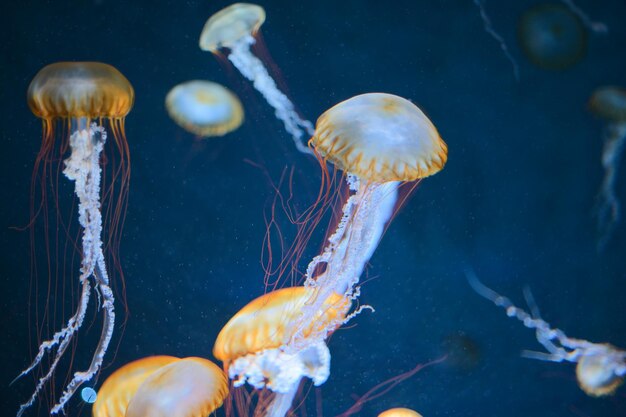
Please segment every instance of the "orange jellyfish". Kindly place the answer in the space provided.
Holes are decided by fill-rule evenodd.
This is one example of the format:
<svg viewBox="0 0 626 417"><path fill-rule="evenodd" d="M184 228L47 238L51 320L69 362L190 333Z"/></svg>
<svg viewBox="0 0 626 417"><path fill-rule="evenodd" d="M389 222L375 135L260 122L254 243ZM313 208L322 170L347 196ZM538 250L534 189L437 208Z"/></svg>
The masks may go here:
<svg viewBox="0 0 626 417"><path fill-rule="evenodd" d="M255 37L266 17L265 11L261 6L247 3L236 3L221 10L210 17L207 21L200 36L199 44L201 49L216 54L221 50L226 48L230 50L228 58L244 77L253 83L254 88L261 93L270 106L274 108L276 117L283 122L285 128L292 137L297 149L304 153L311 153L310 149L303 144L302 140L305 134L312 135L314 130L311 122L300 117L295 109L293 104L285 94L281 92L260 59L253 55L250 49L257 41Z"/></svg>
<svg viewBox="0 0 626 417"><path fill-rule="evenodd" d="M598 203L596 208L597 226L599 235L598 250L603 250L609 240L620 217L620 203L615 191L619 164L626 141L626 89L612 86L605 86L595 90L590 98L589 107L594 114L607 122L604 137L604 142L601 161L604 169L604 177L598 197Z"/></svg>
<svg viewBox="0 0 626 417"><path fill-rule="evenodd" d="M382 412L377 417L422 417L422 415L411 409L405 408L393 408Z"/></svg>
<svg viewBox="0 0 626 417"><path fill-rule="evenodd" d="M236 129L241 125L244 115L241 103L236 95L226 88L214 82L199 80L195 80L182 83L172 88L166 97L165 103L169 116L182 128L201 137L222 136Z"/></svg>
<svg viewBox="0 0 626 417"><path fill-rule="evenodd" d="M323 384L328 378L330 371L330 353L324 339L328 333L341 325L350 306L350 302L345 300L340 294L334 293L330 296L304 329L298 329L293 326L306 302L311 298L314 289L303 287L288 287L268 293L250 302L231 318L220 332L216 340L213 351L214 356L223 362L224 369L233 381L233 387L240 387L246 382L256 389L266 388L273 392L273 397L267 405L260 398L258 406L265 410L264 416L282 417L288 412L301 381L305 377L310 378L316 386ZM238 397L239 391L235 391L236 405L241 416L247 414L247 404ZM300 331L301 337L307 342L295 348L289 345L296 331Z"/></svg>
<svg viewBox="0 0 626 417"><path fill-rule="evenodd" d="M83 323L92 291L98 293L99 309L103 317L103 327L99 341L88 369L74 374L58 401L50 411L54 414L63 410L64 406L81 384L89 380L99 370L113 333L115 319L114 298L110 285L103 249L103 225L100 200L103 152L109 131L117 150L111 176L121 184L115 201L110 201L108 223L108 242L114 241L126 202L129 174L129 155L124 126L124 119L133 105L134 91L127 79L115 67L97 62L62 62L49 65L39 71L28 88L28 104L33 113L43 121L43 141L35 166L35 173L41 172L42 194L51 171L58 165L52 162L64 157L63 153L69 149L70 153L64 161L63 174L73 183L78 202L78 221L82 229L80 277L81 293L76 311L63 328L41 344L38 352L31 365L22 372L20 376L27 374L40 364L47 353L53 356L48 371L40 378L30 399L19 408L18 417L33 404L41 390L53 375L57 366ZM105 194L111 200L114 190L112 185ZM62 126L61 133L57 133L57 124Z"/></svg>
<svg viewBox="0 0 626 417"><path fill-rule="evenodd" d="M335 292L354 300L358 295L358 282L365 266L373 254L395 208L400 182L416 181L441 171L447 160L447 146L429 119L416 105L405 99L394 95L382 93L371 93L357 96L337 104L319 117L314 135L310 142L320 156L347 174L347 183L352 194L344 204L342 218L321 254L314 258L307 268L305 286L317 289L313 297L302 310L301 327L309 323L331 293Z"/></svg>
<svg viewBox="0 0 626 417"><path fill-rule="evenodd" d="M169 356L156 356L144 358L130 363L115 371L103 384L93 407L93 417L204 417L209 415L221 406L228 393L228 386L226 376L219 367L210 361L202 358L192 357L181 359Z"/></svg>
<svg viewBox="0 0 626 417"><path fill-rule="evenodd" d="M467 277L473 289L481 296L491 301L497 306L505 309L507 316L516 318L523 323L525 327L535 330L536 339L548 352L523 351L523 356L532 359L555 362L571 362L577 364L576 375L579 386L586 394L596 397L613 394L622 383L626 374L626 351L617 348L607 343L595 343L582 339L569 338L561 329L552 327L540 317L539 309L529 291L524 292L532 315L517 307L507 298L497 293L483 284L472 271L466 271Z"/></svg>

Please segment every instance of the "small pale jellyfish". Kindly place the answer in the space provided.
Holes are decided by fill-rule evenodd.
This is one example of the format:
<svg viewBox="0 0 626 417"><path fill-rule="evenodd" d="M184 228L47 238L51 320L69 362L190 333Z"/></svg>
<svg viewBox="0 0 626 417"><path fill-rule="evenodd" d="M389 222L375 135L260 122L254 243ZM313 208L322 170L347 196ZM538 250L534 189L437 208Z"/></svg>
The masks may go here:
<svg viewBox="0 0 626 417"><path fill-rule="evenodd" d="M587 48L587 30L579 16L572 11L566 5L547 3L534 6L527 10L521 17L518 28L518 36L523 51L530 61L540 68L552 70L565 70L578 62L585 56Z"/></svg>
<svg viewBox="0 0 626 417"><path fill-rule="evenodd" d="M238 128L243 121L244 115L243 108L237 96L229 90L221 85L213 82L200 80L194 80L182 83L171 89L167 95L165 101L166 108L171 118L180 126L189 132L201 137L222 136Z"/></svg>
<svg viewBox="0 0 626 417"><path fill-rule="evenodd" d="M351 304L340 295L335 293L331 295L306 328L300 330L302 337L310 343L298 350L287 350L286 346L293 337L296 330L292 325L297 319L304 305L310 298L314 290L306 287L288 287L268 293L250 302L231 318L220 332L216 340L213 351L214 356L223 362L224 369L233 381L233 387L240 387L246 382L256 389L266 388L274 393L269 405L263 403L257 406L266 407L264 416L281 417L287 413L303 377L310 378L316 386L323 384L328 378L330 371L330 353L324 340L316 337L321 331L330 332L342 323ZM240 391L234 391L236 403L241 415L247 415L247 404L236 397Z"/></svg>
<svg viewBox="0 0 626 417"><path fill-rule="evenodd" d="M620 161L626 141L626 89L618 87L609 86L599 88L594 91L589 102L590 111L607 122L604 135L604 142L601 161L604 169L604 177L598 197L598 203L596 208L597 226L599 235L598 250L602 251L610 239L615 227L620 218L620 203L615 191L618 170Z"/></svg>
<svg viewBox="0 0 626 417"><path fill-rule="evenodd" d="M92 378L99 370L113 333L115 317L113 292L110 287L102 243L103 226L101 210L101 155L108 137L107 124L117 151L116 168L112 174L114 182L117 178L120 183L119 199L108 203L114 206L111 212L116 225L112 225L113 231L109 230L109 237L114 233L125 208L129 174L128 146L125 135L124 119L133 105L134 91L127 79L113 66L96 62L62 62L49 65L39 71L28 88L28 104L33 113L43 120L43 143L36 162L35 173L41 168L43 176L49 175L53 151L57 148L63 150L69 149L71 153L64 161L63 174L74 183L75 193L78 199L78 221L82 229L82 252L80 274L81 294L76 311L63 328L41 344L34 360L18 377L25 375L40 365L47 353L53 355L47 372L40 378L30 399L19 408L18 417L34 403L39 393L54 374L59 363L83 323L91 293L97 291L100 311L103 317L103 326L100 338L87 371L75 372L58 401L51 410L53 414L58 413L81 385ZM56 135L56 123L62 124L64 135ZM42 185L50 179L42 177Z"/></svg>
<svg viewBox="0 0 626 417"><path fill-rule="evenodd" d="M377 416L379 417L422 417L422 415L412 409L404 408L398 407L400 408L394 408L384 411Z"/></svg>
<svg viewBox="0 0 626 417"><path fill-rule="evenodd" d="M202 50L218 54L224 49L229 49L228 58L244 77L253 83L254 88L261 93L270 106L275 110L276 117L283 122L285 128L292 137L297 149L304 153L311 153L310 149L302 142L305 135L311 136L314 131L312 123L301 118L295 109L293 104L285 94L281 92L269 74L262 61L251 52L251 47L258 41L255 37L266 17L265 11L261 6L247 3L236 3L221 10L210 17L207 21L200 36L199 45Z"/></svg>
<svg viewBox="0 0 626 417"><path fill-rule="evenodd" d="M568 362L577 363L576 370L576 375L579 386L586 394L596 397L613 394L622 383L626 374L626 352L606 343L593 343L586 340L570 338L561 330L553 327L542 319L530 291L526 290L524 294L530 309L531 314L517 307L507 298L497 293L480 282L472 271L467 271L467 277L471 286L478 294L491 301L497 306L505 309L507 316L516 318L523 323L525 327L535 330L536 339L548 352L523 351L523 356L533 359L556 362Z"/></svg>
<svg viewBox="0 0 626 417"><path fill-rule="evenodd" d="M195 357L181 359L169 356L153 356L134 361L115 371L104 383L92 411L94 417L204 417L209 415L221 406L228 393L227 378L220 368L209 360Z"/></svg>

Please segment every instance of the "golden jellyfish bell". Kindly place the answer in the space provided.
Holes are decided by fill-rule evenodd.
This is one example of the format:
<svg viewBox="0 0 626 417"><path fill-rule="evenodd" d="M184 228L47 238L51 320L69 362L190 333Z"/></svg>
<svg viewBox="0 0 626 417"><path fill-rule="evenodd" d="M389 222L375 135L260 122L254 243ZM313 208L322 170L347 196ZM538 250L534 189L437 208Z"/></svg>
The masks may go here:
<svg viewBox="0 0 626 417"><path fill-rule="evenodd" d="M577 364L576 371L576 375L579 386L586 394L596 397L613 394L618 387L623 383L623 378L615 374L613 358L608 355L589 355L581 357Z"/></svg>
<svg viewBox="0 0 626 417"><path fill-rule="evenodd" d="M125 417L206 417L222 405L224 399L228 394L228 386L227 379L223 371L216 365L210 361L202 358L190 357L166 365L150 375L141 385L127 407Z"/></svg>
<svg viewBox="0 0 626 417"><path fill-rule="evenodd" d="M411 409L405 408L393 408L382 412L377 417L422 417L422 415Z"/></svg>
<svg viewBox="0 0 626 417"><path fill-rule="evenodd" d="M314 135L311 140L312 144L321 155L343 170L374 182L411 181L434 174L442 169L447 159L447 146L429 119L416 105L405 99L391 94L381 93L371 93L356 96L340 103L325 112L318 118Z"/></svg>
<svg viewBox="0 0 626 417"><path fill-rule="evenodd" d="M626 89L614 86L605 86L597 89L593 92L589 102L589 108L597 116L612 122L626 122Z"/></svg>
<svg viewBox="0 0 626 417"><path fill-rule="evenodd" d="M97 118L101 117L115 119L122 118L128 114L132 107L134 100L134 91L130 83L117 69L110 65L98 62L61 62L48 65L40 70L29 85L27 96L29 107L36 116L44 119L65 118Z"/></svg>
<svg viewBox="0 0 626 417"><path fill-rule="evenodd" d="M260 6L248 3L236 3L221 10L213 15L207 20L200 37L199 44L201 49L207 51L215 52L224 47L229 48L235 43L242 38L249 35L253 36L264 22L266 17L265 10Z"/></svg>
<svg viewBox="0 0 626 417"><path fill-rule="evenodd" d="M168 356L151 356L128 363L117 370L107 378L98 392L97 400L94 403L92 411L94 417L125 417L127 406L143 382L152 374L164 366L180 360L179 358Z"/></svg>
<svg viewBox="0 0 626 417"><path fill-rule="evenodd" d="M241 124L244 117L243 108L240 101L236 95L221 85L210 81L194 80L178 84L167 94L165 102L168 113L173 120L180 126L191 133L204 137L213 136L222 136L238 128Z"/></svg>
<svg viewBox="0 0 626 417"><path fill-rule="evenodd" d="M227 368L229 363L239 357L269 349L279 348L289 340L297 329L289 326L297 321L306 302L310 300L315 290L309 287L290 287L277 290L266 294L253 300L232 317L220 332L216 340L213 351L214 356L223 362ZM350 303L337 293L333 293L324 303L324 307L308 327L304 329L302 334L305 338L309 335L318 332L329 324L342 318L350 307Z"/></svg>

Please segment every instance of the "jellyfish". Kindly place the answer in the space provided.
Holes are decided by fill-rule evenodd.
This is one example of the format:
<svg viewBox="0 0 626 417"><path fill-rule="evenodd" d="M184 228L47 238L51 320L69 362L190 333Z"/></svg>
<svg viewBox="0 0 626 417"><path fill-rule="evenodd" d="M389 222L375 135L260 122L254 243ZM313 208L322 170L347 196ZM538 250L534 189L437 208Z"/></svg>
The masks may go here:
<svg viewBox="0 0 626 417"><path fill-rule="evenodd" d="M209 415L221 406L228 393L227 377L218 366L206 359L195 357L181 359L170 356L153 356L134 361L115 371L102 385L92 411L94 417L204 417Z"/></svg>
<svg viewBox="0 0 626 417"><path fill-rule="evenodd" d="M535 330L536 339L548 352L523 351L522 356L532 359L555 362L569 362L576 363L576 375L579 386L586 394L596 397L610 395L622 384L626 373L626 351L617 348L607 343L593 343L586 340L570 338L560 329L551 327L548 323L542 319L530 291L526 290L524 295L530 308L531 314L517 307L507 298L497 293L480 282L473 271L467 271L466 275L471 286L481 296L491 301L497 306L505 309L507 316L516 318L523 323L525 327Z"/></svg>
<svg viewBox="0 0 626 417"><path fill-rule="evenodd" d="M315 133L310 142L322 160L332 162L335 167L347 173L346 178L351 194L343 206L341 220L322 252L311 261L306 270L305 286L315 289L313 297L302 310L299 327L303 329L332 293L338 293L349 299L356 299L359 294L359 278L377 246L387 224L394 212L400 183L420 180L441 170L447 161L447 146L429 119L416 105L405 99L394 95L382 93L370 93L356 96L336 105L321 115L317 121ZM291 340L292 347L302 343L301 334L297 332ZM323 328L317 337L324 338Z"/></svg>
<svg viewBox="0 0 626 417"><path fill-rule="evenodd" d="M415 411L411 409L405 408L394 408L384 411L377 416L379 417L422 417L422 415Z"/></svg>
<svg viewBox="0 0 626 417"><path fill-rule="evenodd" d="M266 294L250 302L231 318L218 335L213 350L213 355L223 363L224 369L232 380L235 388L247 383L256 389L266 388L275 393L264 415L272 417L283 417L289 409L302 379L306 377L311 379L316 386L323 384L328 378L330 371L330 353L324 340L316 337L321 330L328 332L334 330L344 319L350 305L340 294L334 293L327 298L325 303L304 329L300 330L303 338L310 342L300 349L285 349L297 329L292 326L305 304L311 297L314 289L300 286L283 288ZM241 407L243 402L239 401L235 404ZM242 415L246 411L240 410Z"/></svg>
<svg viewBox="0 0 626 417"><path fill-rule="evenodd" d="M100 388L98 394L97 399L92 408L92 413L94 417L111 417L124 416L130 400L134 397L141 384L153 374L157 371L165 366L180 360L178 357L160 355L162 356L152 356L133 361L119 368L107 378Z"/></svg>
<svg viewBox="0 0 626 417"><path fill-rule="evenodd" d="M238 128L243 120L243 109L241 103L235 94L221 85L213 82L200 80L194 80L182 83L171 89L166 97L165 104L169 115L177 124L189 132L201 137L222 136Z"/></svg>
<svg viewBox="0 0 626 417"><path fill-rule="evenodd" d="M61 396L51 410L52 414L58 413L81 385L99 371L113 332L115 319L114 298L110 285L103 249L103 226L101 210L101 156L108 137L107 125L118 150L118 156L112 176L120 182L119 198L110 204L113 208L109 224L114 230L109 232L109 238L117 227L125 205L129 171L128 147L125 135L125 117L131 109L134 99L134 91L127 79L115 68L107 64L95 62L61 62L46 66L37 73L28 89L28 104L33 113L43 121L43 143L36 162L35 173L43 163L42 171L44 176L49 172L53 152L56 145L62 152L68 148L72 152L64 161L63 174L74 183L75 193L78 199L78 221L82 229L80 277L81 293L76 311L63 328L41 344L34 360L18 377L26 375L41 363L46 354L53 355L48 371L40 378L30 399L19 408L18 417L33 404L41 390L53 375L62 357L83 323L91 293L97 291L100 311L103 317L103 326L100 338L89 366L85 371L74 373ZM57 123L62 124L64 135L57 134ZM109 199L113 191L110 187L107 192Z"/></svg>
<svg viewBox="0 0 626 417"><path fill-rule="evenodd" d="M523 51L531 62L542 69L555 70L565 70L578 62L585 56L587 47L587 31L579 16L565 5L547 3L535 5L522 14L518 27L518 36Z"/></svg>
<svg viewBox="0 0 626 417"><path fill-rule="evenodd" d="M282 121L287 132L291 135L295 145L300 152L311 153L311 151L302 141L304 135L312 136L314 132L313 126L310 121L302 119L298 114L293 104L285 94L281 92L265 67L263 62L251 52L251 47L258 41L255 37L266 17L265 11L261 6L247 3L236 3L217 12L208 19L200 36L199 45L202 50L218 54L221 49L229 48L228 58L244 77L253 83L254 88L260 93L274 110L277 118Z"/></svg>
<svg viewBox="0 0 626 417"><path fill-rule="evenodd" d="M598 197L598 202L596 210L597 226L599 234L598 249L602 251L610 239L614 229L620 218L620 203L615 191L619 164L626 141L626 89L610 86L597 88L593 93L589 103L590 110L597 116L609 122L605 129L603 150L601 159L604 170L604 177Z"/></svg>

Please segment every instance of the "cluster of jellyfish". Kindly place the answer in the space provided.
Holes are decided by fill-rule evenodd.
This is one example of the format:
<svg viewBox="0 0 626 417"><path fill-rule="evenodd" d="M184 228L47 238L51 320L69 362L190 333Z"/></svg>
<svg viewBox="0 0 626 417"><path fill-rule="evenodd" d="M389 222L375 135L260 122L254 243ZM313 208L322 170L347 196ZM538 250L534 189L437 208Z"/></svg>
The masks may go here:
<svg viewBox="0 0 626 417"><path fill-rule="evenodd" d="M207 416L223 405L227 415L250 415L246 384L258 394L251 413L256 416L283 417L291 410L300 385L309 378L316 387L324 383L330 375L331 354L325 342L334 331L359 314L360 279L398 205L398 189L404 183L417 182L442 170L447 160L447 146L428 117L410 101L392 94L374 93L358 95L333 106L312 123L300 117L293 104L277 86L260 59L250 52L257 32L266 18L261 6L238 3L223 9L208 19L200 38L200 48L216 54L228 53L228 59L266 99L300 151L316 157L325 176L330 168L341 172L350 193L340 200L341 218L322 251L309 262L302 285L276 289L249 302L228 321L216 337L212 355L223 363L221 367L202 357L151 356L121 366L104 381L97 393L91 388L82 389L83 400L93 404L93 417ZM43 121L43 142L35 167L48 176L52 150L69 151L62 172L74 184L81 232L80 297L76 311L50 339L42 342L31 364L18 376L23 376L46 364L30 398L19 408L18 417L31 407L51 380L83 324L90 299L95 292L103 326L88 369L75 372L50 411L52 415L62 412L71 398L100 371L115 327L115 302L110 283L103 235L110 224L103 221L103 196L111 198L102 185L103 150L111 135L119 157L111 181L119 183L119 198L105 203L113 206L113 219L119 219L125 204L129 173L129 156L123 120L134 104L134 91L128 80L112 66L95 62L65 62L47 65L34 78L28 90L28 102L33 113ZM506 310L507 314L535 331L538 340L548 353L528 352L524 355L538 360L577 362L576 375L581 388L591 396L611 395L626 376L626 352L611 345L570 338L544 321L528 296L531 315L481 283L470 270L467 277L476 292ZM181 127L198 136L222 136L242 125L244 116L243 107L237 96L220 84L195 79L176 86L166 95L165 104L170 117ZM599 213L601 227L610 229L619 217L619 203L613 191L617 164L626 136L626 94L622 88L600 88L591 96L590 109L608 122L603 161L606 171ZM378 417L421 417L417 412L401 407L382 412ZM307 147L302 139L310 137Z"/></svg>
<svg viewBox="0 0 626 417"><path fill-rule="evenodd" d="M362 94L339 103L320 116L315 126L299 117L293 105L277 87L260 61L249 50L266 15L261 6L237 3L217 13L208 20L200 38L200 48L216 53L227 48L229 59L265 98L291 135L297 150L316 156L324 175L331 164L342 173L350 192L341 203L342 217L321 253L310 261L302 285L274 290L248 303L224 326L216 339L212 354L223 363L223 369L203 357L152 356L124 365L107 378L97 392L88 386L81 391L82 400L92 404L94 417L143 416L207 416L226 402L228 416L235 411L243 415L250 413L237 398L246 383L260 393L253 415L285 417L304 378L319 386L329 378L331 354L325 342L330 334L362 310L353 306L359 295L359 280L398 204L398 189L402 183L416 182L441 170L447 161L447 147L426 115L410 101L394 95L382 93ZM75 184L81 230L80 300L73 316L48 340L42 342L33 361L18 378L47 365L30 398L19 408L18 417L32 406L52 379L83 324L89 303L95 292L103 326L88 369L75 372L50 410L51 414L61 413L82 385L92 379L101 369L115 326L114 294L111 289L105 252L107 221L103 222L103 204L113 205L114 219L123 210L128 186L129 157L123 121L134 103L134 91L128 80L113 66L96 62L63 62L45 66L34 78L28 90L28 102L33 113L43 120L43 144L36 164L44 164L41 175L48 176L52 149L71 153L63 161L62 173ZM243 107L235 95L223 86L207 81L196 80L177 85L166 95L166 107L172 119L183 128L200 136L221 136L237 128L243 121ZM110 134L119 150L112 181L120 184L122 199L102 201L110 192L102 189L103 151ZM385 417L419 417L418 412L398 407L380 414ZM302 141L305 135L310 138L308 148Z"/></svg>

